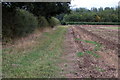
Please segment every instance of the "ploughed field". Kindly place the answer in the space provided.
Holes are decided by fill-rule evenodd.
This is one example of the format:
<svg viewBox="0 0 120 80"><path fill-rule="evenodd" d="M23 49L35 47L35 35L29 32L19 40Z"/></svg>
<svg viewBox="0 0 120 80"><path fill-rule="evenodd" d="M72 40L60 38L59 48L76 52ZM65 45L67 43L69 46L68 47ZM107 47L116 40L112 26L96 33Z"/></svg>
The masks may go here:
<svg viewBox="0 0 120 80"><path fill-rule="evenodd" d="M117 78L118 76L118 45L119 47L118 38L118 26L106 25L78 25L72 26L74 25L68 26L60 26L56 27L53 31L52 29L47 31L46 30L42 33L39 31L29 36L17 41L13 44L3 47L2 52L2 70L2 74L3 78Z"/></svg>
<svg viewBox="0 0 120 80"><path fill-rule="evenodd" d="M64 49L65 47L63 59L67 60L65 61L68 61L63 64L61 64L61 66L63 70L63 72L61 72L61 74L67 76L65 77L83 78L91 78L89 77L98 78L117 78L118 76L118 45L119 47L118 38L118 32L119 28L118 26L106 25L76 25L68 28L68 30L66 34L65 40L65 44Z"/></svg>

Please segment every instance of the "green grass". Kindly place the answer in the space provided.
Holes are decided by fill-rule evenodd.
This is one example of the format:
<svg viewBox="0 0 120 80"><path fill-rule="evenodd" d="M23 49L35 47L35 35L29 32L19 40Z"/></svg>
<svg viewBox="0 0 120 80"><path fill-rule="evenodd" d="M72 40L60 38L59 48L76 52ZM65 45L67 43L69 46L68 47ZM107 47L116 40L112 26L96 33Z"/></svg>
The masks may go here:
<svg viewBox="0 0 120 80"><path fill-rule="evenodd" d="M99 67L95 67L96 70L100 72L105 72L105 70Z"/></svg>
<svg viewBox="0 0 120 80"><path fill-rule="evenodd" d="M97 54L94 53L99 50L100 50L101 46L100 44L94 41L84 40L82 40L78 38L74 39L77 40L82 41L86 43L90 43L95 45L95 47L92 51L88 51L88 50L84 52L79 52L78 51L77 56L83 56L85 52L86 53L90 54L97 58L101 57Z"/></svg>
<svg viewBox="0 0 120 80"><path fill-rule="evenodd" d="M120 27L104 27L107 29L120 29Z"/></svg>
<svg viewBox="0 0 120 80"><path fill-rule="evenodd" d="M13 48L5 49L3 51L3 76L6 78L47 78L56 77L60 77L59 73L61 70L58 65L61 61L62 61L60 57L61 57L61 53L63 52L62 45L64 39L64 35L66 31L66 28L64 27L58 27L57 30L55 30L51 32L47 32L43 33L42 38L41 37L38 39L39 43L32 49L28 51L19 51L19 52Z"/></svg>
<svg viewBox="0 0 120 80"><path fill-rule="evenodd" d="M0 76L2 76L2 49L1 48L2 48L0 44ZM1 78L3 78L1 77Z"/></svg>
<svg viewBox="0 0 120 80"><path fill-rule="evenodd" d="M118 22L65 22L66 24L73 25L120 25L120 23Z"/></svg>
<svg viewBox="0 0 120 80"><path fill-rule="evenodd" d="M79 52L78 51L77 56L83 56L85 54L83 52Z"/></svg>
<svg viewBox="0 0 120 80"><path fill-rule="evenodd" d="M84 52L92 55L97 58L101 57L100 56L92 51L86 51Z"/></svg>

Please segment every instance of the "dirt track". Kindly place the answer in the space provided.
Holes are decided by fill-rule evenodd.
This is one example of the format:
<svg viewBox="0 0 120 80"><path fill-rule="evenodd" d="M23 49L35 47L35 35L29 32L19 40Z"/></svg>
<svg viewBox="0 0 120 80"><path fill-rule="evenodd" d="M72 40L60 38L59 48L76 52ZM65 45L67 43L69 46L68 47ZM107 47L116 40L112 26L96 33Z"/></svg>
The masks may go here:
<svg viewBox="0 0 120 80"><path fill-rule="evenodd" d="M68 78L100 78L117 78L118 76L118 70L117 48L117 44L111 41L105 39L85 29L81 26L71 26L68 30L65 39L65 50L63 56L63 60L64 58L67 62L64 63L60 65L63 69L63 73L62 71L61 74ZM77 56L76 53L80 52L84 52L88 50L91 51L93 50L94 46L93 44L82 42L84 41L77 41L75 40L76 38L84 40L94 41L100 43L102 46L100 50L95 52L95 54L99 55L101 57L97 58L95 57L90 54L84 53L84 55L82 56Z"/></svg>

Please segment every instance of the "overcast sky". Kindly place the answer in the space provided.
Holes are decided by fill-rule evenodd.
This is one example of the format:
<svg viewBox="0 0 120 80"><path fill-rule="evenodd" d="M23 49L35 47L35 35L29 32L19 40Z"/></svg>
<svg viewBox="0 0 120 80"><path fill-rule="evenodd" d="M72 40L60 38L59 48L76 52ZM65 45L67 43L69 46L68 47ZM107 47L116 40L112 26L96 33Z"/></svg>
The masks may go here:
<svg viewBox="0 0 120 80"><path fill-rule="evenodd" d="M104 7L102 8L109 7L114 7L118 6L118 3L120 0L71 0L71 5L72 7L70 8L74 8L78 7L76 8L83 7L89 9L91 9L93 7L99 8L100 7Z"/></svg>

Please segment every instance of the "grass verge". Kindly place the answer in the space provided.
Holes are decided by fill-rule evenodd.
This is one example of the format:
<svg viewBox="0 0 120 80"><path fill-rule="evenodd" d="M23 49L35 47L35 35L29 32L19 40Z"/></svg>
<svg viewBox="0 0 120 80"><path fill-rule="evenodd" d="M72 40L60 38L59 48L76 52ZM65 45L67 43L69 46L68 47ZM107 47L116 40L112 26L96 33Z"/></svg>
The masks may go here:
<svg viewBox="0 0 120 80"><path fill-rule="evenodd" d="M73 25L120 25L120 23L116 22L66 22L66 24Z"/></svg>
<svg viewBox="0 0 120 80"><path fill-rule="evenodd" d="M120 29L120 27L104 27L107 29Z"/></svg>
<svg viewBox="0 0 120 80"><path fill-rule="evenodd" d="M64 35L66 31L66 28L61 26L60 25L57 29L51 32L44 32L41 37L36 40L39 42L36 46L31 49L26 51L25 49L21 51L18 52L16 48L12 47L8 49L9 48L4 49L3 52L2 56L3 58L3 76L5 78L45 78L60 77L59 72L62 70L56 65L63 61L59 58L61 57L61 53L63 52L62 45L64 39Z"/></svg>

